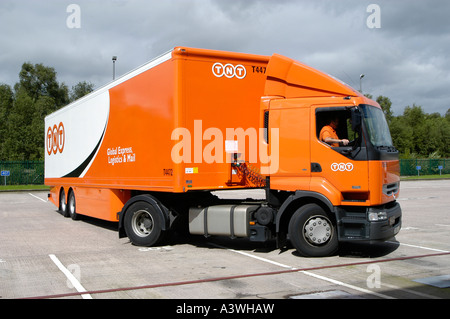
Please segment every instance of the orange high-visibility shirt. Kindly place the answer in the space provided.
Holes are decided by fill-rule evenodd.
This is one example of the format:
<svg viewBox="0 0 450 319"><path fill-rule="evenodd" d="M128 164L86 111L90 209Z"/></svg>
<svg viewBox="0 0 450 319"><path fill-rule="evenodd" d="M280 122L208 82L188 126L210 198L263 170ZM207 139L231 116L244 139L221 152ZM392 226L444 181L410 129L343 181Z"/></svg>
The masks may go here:
<svg viewBox="0 0 450 319"><path fill-rule="evenodd" d="M329 137L335 139L339 139L337 135L335 130L329 125L327 125L323 127L320 132L319 139L324 142L325 142L325 139ZM338 147L339 145L339 143L331 143L333 144L329 144L333 147Z"/></svg>

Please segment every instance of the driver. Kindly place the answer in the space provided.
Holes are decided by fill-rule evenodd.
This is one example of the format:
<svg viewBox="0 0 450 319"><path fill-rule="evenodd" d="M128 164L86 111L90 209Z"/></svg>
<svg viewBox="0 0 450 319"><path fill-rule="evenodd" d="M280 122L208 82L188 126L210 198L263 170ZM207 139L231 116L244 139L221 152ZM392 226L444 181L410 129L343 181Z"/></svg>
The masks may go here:
<svg viewBox="0 0 450 319"><path fill-rule="evenodd" d="M329 124L324 126L321 130L320 132L319 139L333 147L338 147L340 142L341 143L345 146L349 144L349 140L347 139L339 139L339 138L336 132L336 128L337 128L339 123L339 119L336 115L329 120Z"/></svg>

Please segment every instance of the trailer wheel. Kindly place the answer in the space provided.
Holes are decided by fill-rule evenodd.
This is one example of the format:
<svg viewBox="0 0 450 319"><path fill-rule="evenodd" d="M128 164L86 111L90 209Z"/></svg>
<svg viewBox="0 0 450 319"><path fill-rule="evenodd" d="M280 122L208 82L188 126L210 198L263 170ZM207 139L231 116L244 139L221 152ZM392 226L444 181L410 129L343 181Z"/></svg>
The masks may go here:
<svg viewBox="0 0 450 319"><path fill-rule="evenodd" d="M163 233L161 216L151 204L143 201L139 201L132 204L127 210L124 219L124 225L127 236L134 245L141 246L152 246L158 243L162 237Z"/></svg>
<svg viewBox="0 0 450 319"><path fill-rule="evenodd" d="M308 204L301 207L293 214L289 224L289 234L290 240L293 245L301 255L311 257L320 257L333 255L338 249L338 241L336 227L333 223L331 218L327 214L321 207L315 204Z"/></svg>
<svg viewBox="0 0 450 319"><path fill-rule="evenodd" d="M65 217L69 217L69 215L66 202L66 198L64 188L61 188L59 196L59 212Z"/></svg>
<svg viewBox="0 0 450 319"><path fill-rule="evenodd" d="M68 209L68 214L72 219L73 220L78 220L80 219L80 215L76 213L76 202L75 195L73 190L71 190L69 194L68 204L67 211Z"/></svg>

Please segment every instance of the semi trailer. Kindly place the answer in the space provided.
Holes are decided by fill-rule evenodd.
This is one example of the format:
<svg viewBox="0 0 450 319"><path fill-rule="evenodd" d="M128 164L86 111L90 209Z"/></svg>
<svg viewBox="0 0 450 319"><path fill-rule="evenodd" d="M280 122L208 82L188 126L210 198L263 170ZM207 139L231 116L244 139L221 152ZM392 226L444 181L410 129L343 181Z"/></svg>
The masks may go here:
<svg viewBox="0 0 450 319"><path fill-rule="evenodd" d="M118 223L118 237L128 237L133 244L141 246L157 245L174 231L183 230L195 235L241 237L257 242L275 240L278 247L283 248L290 242L302 256L326 256L336 253L341 242L367 242L388 240L399 232L401 225L401 209L396 199L399 193L399 169L398 152L393 145L388 126L379 104L335 78L297 61L278 54L268 56L182 47L175 48L46 117L45 122L45 184L50 186L49 198L64 216L77 219L84 215ZM218 190L243 190L264 189L264 198L224 199L216 195ZM320 139L320 131L332 119L336 120L335 133L345 144L329 144Z"/></svg>

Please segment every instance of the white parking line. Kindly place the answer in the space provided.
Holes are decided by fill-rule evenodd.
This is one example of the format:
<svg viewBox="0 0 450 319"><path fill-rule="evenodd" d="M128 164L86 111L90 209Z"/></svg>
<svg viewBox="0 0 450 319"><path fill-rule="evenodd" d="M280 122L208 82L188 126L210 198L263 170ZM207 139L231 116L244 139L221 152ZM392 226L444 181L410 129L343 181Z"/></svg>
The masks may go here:
<svg viewBox="0 0 450 319"><path fill-rule="evenodd" d="M387 241L388 243L399 244L401 245L410 247L423 249L428 250L439 252L441 252L445 253L449 252L449 251L437 249L428 247L415 245L402 243L395 242L389 241Z"/></svg>
<svg viewBox="0 0 450 319"><path fill-rule="evenodd" d="M228 248L227 247L212 243L209 243L210 245L236 253L246 256L263 261L269 263L276 265L280 267L291 269L295 269L297 268L293 267L283 264L267 259L260 257L247 253L243 252Z"/></svg>
<svg viewBox="0 0 450 319"><path fill-rule="evenodd" d="M396 299L393 297L389 296L379 293L366 289L362 288L339 281L335 280L331 278L315 274L309 271L299 271L302 273L309 276L326 281L330 282L334 284L352 289L358 291L365 293L370 294L386 299ZM265 262L276 265L281 267L290 269L294 270L298 268L276 262L268 259L243 252L232 249L219 245L213 243L209 243L213 246L246 256Z"/></svg>
<svg viewBox="0 0 450 319"><path fill-rule="evenodd" d="M374 295L384 299L396 299L396 298L383 294L379 293L366 289L352 285L339 281L323 276L312 273L308 271L303 271L301 272L309 276L310 276L326 281L330 282L337 285L345 287L365 293Z"/></svg>
<svg viewBox="0 0 450 319"><path fill-rule="evenodd" d="M81 284L75 276L66 268L54 254L50 254L49 256L51 259L55 264L64 274L70 282L75 289L79 292L86 292L86 290ZM84 299L92 299L92 296L89 294L83 294L80 296Z"/></svg>
<svg viewBox="0 0 450 319"><path fill-rule="evenodd" d="M398 290L402 290L412 294L414 294L423 298L436 299L442 299L442 298L434 296L416 291L409 289L405 288L401 288L397 286L392 285L382 282L381 285L393 289Z"/></svg>
<svg viewBox="0 0 450 319"><path fill-rule="evenodd" d="M48 202L47 201L31 193L28 193L29 195L35 198L44 202Z"/></svg>

